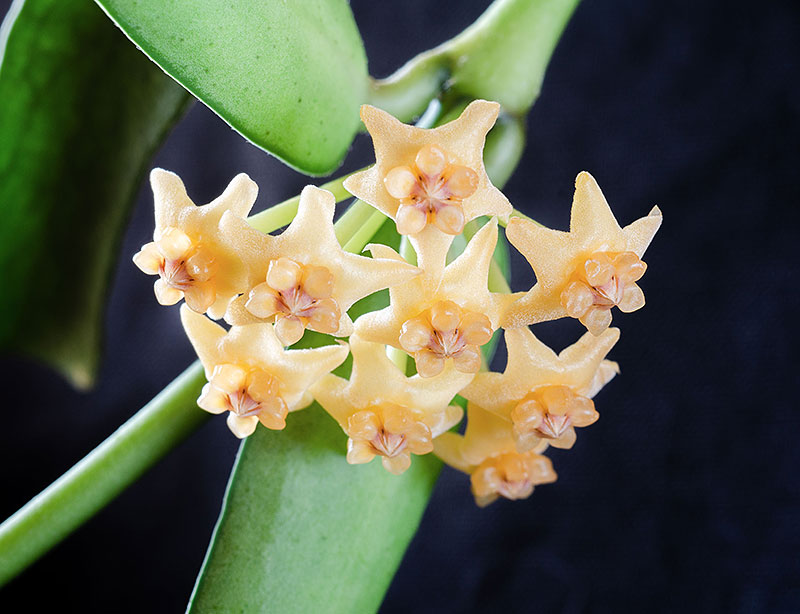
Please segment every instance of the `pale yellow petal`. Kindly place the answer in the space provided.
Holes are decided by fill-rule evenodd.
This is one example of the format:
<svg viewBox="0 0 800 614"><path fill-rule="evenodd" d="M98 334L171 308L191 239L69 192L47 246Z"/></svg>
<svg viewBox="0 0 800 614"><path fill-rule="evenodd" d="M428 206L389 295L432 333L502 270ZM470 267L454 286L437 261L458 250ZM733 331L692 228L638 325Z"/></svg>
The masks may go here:
<svg viewBox="0 0 800 614"><path fill-rule="evenodd" d="M225 211L229 211L233 214L241 218L245 218L251 210L257 198L258 192L258 186L246 173L240 173L234 177L221 195L216 198L207 205L209 212L214 211L218 212L216 216L217 223Z"/></svg>
<svg viewBox="0 0 800 614"><path fill-rule="evenodd" d="M515 450L515 445L512 432L512 426L511 422L475 404L470 401L467 412L467 426L461 450L464 460L472 465L477 465L490 456L505 452L511 452Z"/></svg>
<svg viewBox="0 0 800 614"><path fill-rule="evenodd" d="M426 420L426 423L430 429L432 437L436 438L448 431L462 420L464 413L463 409L457 405L449 405L441 411L435 414L435 420Z"/></svg>
<svg viewBox="0 0 800 614"><path fill-rule="evenodd" d="M150 174L150 182L154 197L155 220L156 230L178 225L180 214L183 209L196 206L188 196L183 182L176 174L160 168L154 168Z"/></svg>
<svg viewBox="0 0 800 614"><path fill-rule="evenodd" d="M240 417L230 411L227 418L227 424L232 433L237 437L241 439L247 437L253 433L258 425L259 421L257 416Z"/></svg>
<svg viewBox="0 0 800 614"><path fill-rule="evenodd" d="M354 407L347 394L348 380L329 374L323 377L313 384L310 389L315 399L325 411L339 423L343 430L346 430L349 416L362 409L362 407Z"/></svg>
<svg viewBox="0 0 800 614"><path fill-rule="evenodd" d="M571 213L570 226L570 233L582 239L590 237L595 241L606 242L618 242L622 235L622 230L616 220L596 180L588 172L584 171L577 176L575 183L575 191Z"/></svg>
<svg viewBox="0 0 800 614"><path fill-rule="evenodd" d="M654 236L660 227L662 222L662 213L658 207L654 207L647 216L635 221L624 228L623 233L626 239L627 249L634 252L641 258L650 244Z"/></svg>
<svg viewBox="0 0 800 614"><path fill-rule="evenodd" d="M464 440L462 436L456 433L450 432L446 432L435 438L433 442L434 448L434 454L448 465L465 473L469 473L471 469L471 465L464 458L461 449Z"/></svg>
<svg viewBox="0 0 800 614"><path fill-rule="evenodd" d="M221 342L226 337L226 332L223 328L206 317L193 311L184 304L180 309L181 321L188 338L205 369L207 379L210 379L215 366L224 362L220 346Z"/></svg>
<svg viewBox="0 0 800 614"><path fill-rule="evenodd" d="M618 363L608 360L603 360L595 373L591 381L585 388L577 390L578 393L588 398L593 398L608 382L621 372Z"/></svg>
<svg viewBox="0 0 800 614"><path fill-rule="evenodd" d="M184 296L183 292L172 287L166 283L164 279L160 278L154 282L154 292L159 304L167 306L173 305L179 302Z"/></svg>

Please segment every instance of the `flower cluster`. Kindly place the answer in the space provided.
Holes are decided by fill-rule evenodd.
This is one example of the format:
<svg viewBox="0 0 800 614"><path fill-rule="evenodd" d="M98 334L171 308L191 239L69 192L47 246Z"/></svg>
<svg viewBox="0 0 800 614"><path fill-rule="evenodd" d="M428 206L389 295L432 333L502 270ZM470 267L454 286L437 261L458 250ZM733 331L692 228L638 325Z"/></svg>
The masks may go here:
<svg viewBox="0 0 800 614"><path fill-rule="evenodd" d="M155 237L133 259L145 273L156 275L155 294L162 305L185 299L180 318L209 379L197 404L207 412L226 413L229 428L238 438L251 435L260 423L270 430L284 429L288 414L316 401L338 422L347 437L347 463L368 463L378 456L386 470L397 475L408 469L414 456L432 453L471 476L472 490L479 506L499 498L525 499L536 486L557 479L545 449L573 447L577 429L592 425L599 417L592 398L619 370L606 356L619 338L619 329L609 328L613 306L627 313L645 304L638 282L647 268L641 258L662 221L659 209L621 229L594 179L585 171L577 176L569 233L548 229L518 215L489 178L483 164L483 145L499 113L499 104L478 99L455 120L432 130L408 126L375 107L363 106L361 116L375 143L375 165L344 180L345 189L393 220L414 251L410 262L387 244L368 244L369 257L344 251L333 227L335 199L331 193L308 185L301 194L296 217L280 235L263 234L246 220L257 194L256 184L239 174L220 197L205 206L194 205L178 176L158 168L151 173L156 215ZM507 239L529 261L537 280L528 292L492 292L488 281L500 225L506 226ZM589 331L558 355L536 338L528 325L563 317L577 318ZM509 359L503 373L488 372L483 348L502 329ZM389 305L352 320L347 312L357 301L388 287ZM307 329L347 340L309 349L286 349L302 339ZM455 237L468 231L471 237L459 255L448 261ZM455 396L467 399L467 425L463 436L452 429L464 418ZM330 373L344 362L352 353L352 370L347 378ZM208 317L227 321L228 330Z"/></svg>

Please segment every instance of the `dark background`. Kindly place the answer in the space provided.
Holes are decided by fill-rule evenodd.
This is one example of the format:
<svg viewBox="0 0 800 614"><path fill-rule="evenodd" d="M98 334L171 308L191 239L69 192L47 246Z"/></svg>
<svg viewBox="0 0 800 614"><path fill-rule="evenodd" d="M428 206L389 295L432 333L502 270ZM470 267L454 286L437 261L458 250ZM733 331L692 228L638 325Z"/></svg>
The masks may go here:
<svg viewBox="0 0 800 614"><path fill-rule="evenodd" d="M574 450L551 454L560 479L523 502L499 502L482 511L474 506L466 477L447 468L382 608L384 613L419 612L795 612L800 611L800 415L798 411L798 214L800 11L796 2L585 0L567 29L550 66L540 98L529 118L526 156L504 192L517 207L549 225L566 229L574 176L584 168L595 175L623 225L660 206L666 219L645 259L651 266L642 283L649 303L644 310L614 319L624 332L612 355L623 371L596 399L603 419L580 435ZM237 444L220 419L200 430L98 516L0 592L0 611L177 612L184 608L210 536ZM107 318L107 353L98 388L89 395L77 394L47 369L12 358L0 359L6 416L0 429L0 517L6 517L70 467L169 382L194 357L173 309L159 308L152 295L152 281L130 264L130 257L152 233L152 201L145 185L121 251ZM260 184L259 208L297 193L307 180L243 141L201 104L196 104L153 162L181 174L196 202L211 201L237 172L246 171ZM411 56L454 35L481 13L488 2L354 2L353 9L364 36L372 75L385 76ZM563 346L579 329L543 325L534 331ZM370 161L370 139L360 136L344 170ZM531 281L528 266L517 260L518 284Z"/></svg>

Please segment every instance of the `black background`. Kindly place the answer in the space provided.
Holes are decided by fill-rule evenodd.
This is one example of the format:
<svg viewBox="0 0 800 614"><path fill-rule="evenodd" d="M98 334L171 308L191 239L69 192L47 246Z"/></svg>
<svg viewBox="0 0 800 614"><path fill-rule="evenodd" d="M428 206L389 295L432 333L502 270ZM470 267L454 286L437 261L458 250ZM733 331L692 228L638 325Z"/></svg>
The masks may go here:
<svg viewBox="0 0 800 614"><path fill-rule="evenodd" d="M597 178L621 223L629 223L659 204L666 220L645 258L650 266L642 284L649 303L644 310L614 319L624 332L612 355L623 371L596 399L603 419L580 435L574 450L551 454L560 479L523 502L499 502L482 511L473 505L466 477L446 468L381 612L426 612L786 612L800 611L800 415L798 411L798 269L800 8L796 2L584 0L553 57L540 98L529 118L527 151L505 193L517 207L550 226L566 229L575 174L586 168ZM211 533L237 444L220 419L199 431L89 523L0 592L0 611L174 612L183 610ZM159 308L152 295L152 280L134 268L129 258L152 233L152 200L144 184L115 275L107 320L107 352L98 388L89 395L77 394L47 369L11 357L0 359L0 384L5 398L0 440L0 517L6 517L60 475L153 396L194 358L173 309ZM243 141L199 103L174 132L153 163L180 173L197 203L212 200L238 171L248 172L260 185L259 208L297 193L307 180ZM454 35L480 15L488 2L354 2L353 10L364 37L372 75L385 76L411 56ZM563 345L580 331L566 324L535 327L545 340ZM344 170L370 162L370 139L360 136ZM517 259L515 286L533 279L522 259Z"/></svg>

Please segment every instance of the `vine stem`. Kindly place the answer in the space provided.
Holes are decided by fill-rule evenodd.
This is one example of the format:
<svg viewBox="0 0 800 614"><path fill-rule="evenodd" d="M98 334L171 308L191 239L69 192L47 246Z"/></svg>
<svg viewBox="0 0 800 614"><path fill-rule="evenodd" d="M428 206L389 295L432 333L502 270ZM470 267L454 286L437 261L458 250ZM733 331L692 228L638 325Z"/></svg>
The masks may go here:
<svg viewBox="0 0 800 614"><path fill-rule="evenodd" d="M300 194L249 217L248 222L255 228L265 233L269 233L289 224L295 218L300 200ZM334 179L318 187L333 193L337 203L352 196L343 188L343 183L352 173Z"/></svg>
<svg viewBox="0 0 800 614"><path fill-rule="evenodd" d="M205 381L202 365L196 361L160 393L107 439L57 480L30 501L0 526L0 587L11 579L100 510L162 457L206 421L210 415L198 409L195 402Z"/></svg>

